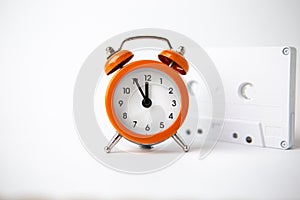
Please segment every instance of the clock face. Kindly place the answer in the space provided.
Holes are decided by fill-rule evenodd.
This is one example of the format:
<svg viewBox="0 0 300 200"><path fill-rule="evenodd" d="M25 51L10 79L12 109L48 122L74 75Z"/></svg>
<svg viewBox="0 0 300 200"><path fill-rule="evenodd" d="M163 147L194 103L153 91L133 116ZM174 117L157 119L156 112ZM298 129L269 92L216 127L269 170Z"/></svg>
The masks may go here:
<svg viewBox="0 0 300 200"><path fill-rule="evenodd" d="M122 123L128 130L141 135L151 135L159 133L170 127L174 123L180 112L181 105L180 98L180 94L177 85L172 78L162 71L150 68L141 68L132 71L123 76L115 88L113 96L113 108L115 115L120 123Z"/></svg>

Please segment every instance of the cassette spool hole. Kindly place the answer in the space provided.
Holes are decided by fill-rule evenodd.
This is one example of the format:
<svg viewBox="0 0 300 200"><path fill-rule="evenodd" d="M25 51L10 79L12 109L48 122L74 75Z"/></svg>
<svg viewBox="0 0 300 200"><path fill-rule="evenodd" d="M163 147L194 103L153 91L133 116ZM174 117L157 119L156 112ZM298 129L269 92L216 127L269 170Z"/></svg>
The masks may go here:
<svg viewBox="0 0 300 200"><path fill-rule="evenodd" d="M253 84L249 82L244 82L246 83L243 83L239 86L238 91L238 95L244 100L248 100L246 101L252 100L253 100L253 99L255 95L255 89Z"/></svg>

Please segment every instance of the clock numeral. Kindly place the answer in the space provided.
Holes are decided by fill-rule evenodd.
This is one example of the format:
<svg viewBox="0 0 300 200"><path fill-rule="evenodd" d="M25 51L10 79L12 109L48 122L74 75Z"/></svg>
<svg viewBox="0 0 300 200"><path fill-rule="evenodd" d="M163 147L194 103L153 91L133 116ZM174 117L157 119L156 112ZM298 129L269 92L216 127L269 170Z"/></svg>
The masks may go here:
<svg viewBox="0 0 300 200"><path fill-rule="evenodd" d="M118 101L120 108L123 104L123 101L121 100Z"/></svg>
<svg viewBox="0 0 300 200"><path fill-rule="evenodd" d="M145 128L146 131L150 131L150 128L148 123L147 126Z"/></svg>
<svg viewBox="0 0 300 200"><path fill-rule="evenodd" d="M173 119L173 114L172 112L169 116L170 119Z"/></svg>
<svg viewBox="0 0 300 200"><path fill-rule="evenodd" d="M130 88L128 87L124 88L126 87L123 87L123 93L126 94L130 94Z"/></svg>
<svg viewBox="0 0 300 200"><path fill-rule="evenodd" d="M164 79L160 78L160 84L162 84L162 80Z"/></svg>
<svg viewBox="0 0 300 200"><path fill-rule="evenodd" d="M176 100L172 100L172 106L175 107L176 105Z"/></svg>
<svg viewBox="0 0 300 200"><path fill-rule="evenodd" d="M173 88L171 86L169 89L169 94L173 94Z"/></svg>
<svg viewBox="0 0 300 200"><path fill-rule="evenodd" d="M127 119L127 113L125 111L123 114L123 119Z"/></svg>
<svg viewBox="0 0 300 200"><path fill-rule="evenodd" d="M133 121L133 127L136 127L137 121Z"/></svg>
<svg viewBox="0 0 300 200"><path fill-rule="evenodd" d="M145 79L145 81L151 81L151 75L144 75Z"/></svg>
<svg viewBox="0 0 300 200"><path fill-rule="evenodd" d="M165 127L164 122L160 122L160 128L164 128Z"/></svg>

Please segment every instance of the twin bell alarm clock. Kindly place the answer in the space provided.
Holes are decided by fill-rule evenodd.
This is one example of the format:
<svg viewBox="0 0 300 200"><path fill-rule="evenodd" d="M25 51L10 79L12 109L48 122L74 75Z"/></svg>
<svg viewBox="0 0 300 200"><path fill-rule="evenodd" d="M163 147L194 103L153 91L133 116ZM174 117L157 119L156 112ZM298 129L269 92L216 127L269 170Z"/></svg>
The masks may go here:
<svg viewBox="0 0 300 200"><path fill-rule="evenodd" d="M189 65L187 61L184 57L184 47L180 46L177 51L172 50L172 46L166 38L154 36L136 36L125 39L118 50L116 51L111 47L107 47L108 57L104 69L106 74L111 77L110 81L106 90L105 101L106 110L109 120L117 132L105 148L105 152L109 153L122 137L126 138L129 141L137 144L144 148L150 148L154 145L162 142L171 137L178 143L185 152L189 151L189 147L177 133L186 118L189 106L189 98L187 88L181 76L185 75L189 69ZM154 60L139 60L130 62L134 55L131 51L122 48L124 43L136 39L156 39L166 41L170 48L164 50L158 54L158 61Z"/></svg>

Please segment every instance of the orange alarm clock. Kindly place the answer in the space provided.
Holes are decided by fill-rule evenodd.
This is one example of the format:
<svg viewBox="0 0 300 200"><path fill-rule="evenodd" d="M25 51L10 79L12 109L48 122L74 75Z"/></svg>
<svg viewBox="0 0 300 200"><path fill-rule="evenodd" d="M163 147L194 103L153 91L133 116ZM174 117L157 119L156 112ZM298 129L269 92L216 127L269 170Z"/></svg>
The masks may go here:
<svg viewBox="0 0 300 200"><path fill-rule="evenodd" d="M132 142L148 148L165 140L171 137L187 152L189 148L177 133L185 119L189 108L189 98L187 88L180 75L185 75L188 71L189 67L188 63L183 56L184 52L184 48L180 46L179 51L173 51L170 43L166 38L154 36L135 36L127 39L123 41L120 48L116 52L110 47L106 48L110 54L104 68L107 75L114 74L110 81L106 91L105 102L107 115L111 123L116 130L116 133L105 149L108 154L115 145L123 137ZM123 44L128 41L141 38L144 39L157 39L166 41L170 48L162 51L158 56L160 61L150 60L141 60L130 62L134 54L127 50L122 50Z"/></svg>

